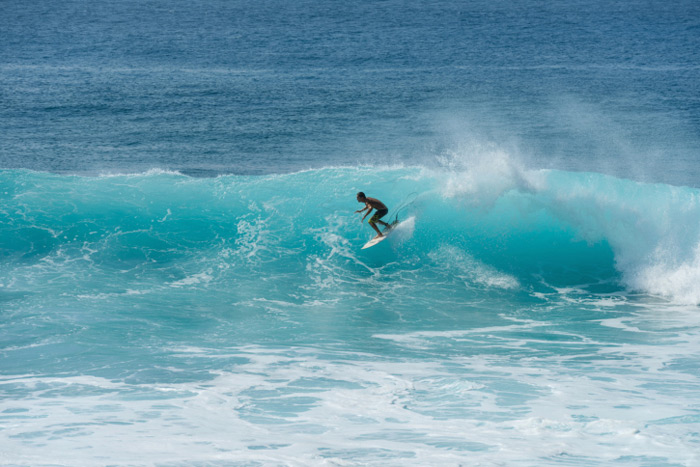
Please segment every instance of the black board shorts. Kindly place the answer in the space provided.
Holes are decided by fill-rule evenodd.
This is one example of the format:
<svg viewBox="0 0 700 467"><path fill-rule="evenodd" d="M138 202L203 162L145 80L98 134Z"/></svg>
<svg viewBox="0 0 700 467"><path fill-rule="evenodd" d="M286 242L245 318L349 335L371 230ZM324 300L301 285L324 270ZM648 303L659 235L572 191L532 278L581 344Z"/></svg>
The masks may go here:
<svg viewBox="0 0 700 467"><path fill-rule="evenodd" d="M388 209L383 209L381 210L377 210L374 215L373 215L369 221L369 223L375 223L384 216L388 213Z"/></svg>

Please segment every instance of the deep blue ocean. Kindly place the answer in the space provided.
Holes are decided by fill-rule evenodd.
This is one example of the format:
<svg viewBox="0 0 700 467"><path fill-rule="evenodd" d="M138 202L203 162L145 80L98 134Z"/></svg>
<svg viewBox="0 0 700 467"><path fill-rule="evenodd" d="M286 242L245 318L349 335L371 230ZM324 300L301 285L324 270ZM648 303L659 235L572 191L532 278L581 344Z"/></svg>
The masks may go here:
<svg viewBox="0 0 700 467"><path fill-rule="evenodd" d="M700 461L700 1L609 1L188 0L0 1L0 466L469 466L696 466ZM361 251L374 232L358 214L357 191L381 199L401 222L384 243Z"/></svg>

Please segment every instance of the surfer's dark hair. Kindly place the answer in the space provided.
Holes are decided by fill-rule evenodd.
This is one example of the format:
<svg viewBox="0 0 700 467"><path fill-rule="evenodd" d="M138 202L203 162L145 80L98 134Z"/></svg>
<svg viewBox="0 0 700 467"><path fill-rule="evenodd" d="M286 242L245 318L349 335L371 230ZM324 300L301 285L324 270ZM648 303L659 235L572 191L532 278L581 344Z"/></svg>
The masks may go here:
<svg viewBox="0 0 700 467"><path fill-rule="evenodd" d="M358 192L357 195L358 198L366 198L365 194L363 193L365 192Z"/></svg>

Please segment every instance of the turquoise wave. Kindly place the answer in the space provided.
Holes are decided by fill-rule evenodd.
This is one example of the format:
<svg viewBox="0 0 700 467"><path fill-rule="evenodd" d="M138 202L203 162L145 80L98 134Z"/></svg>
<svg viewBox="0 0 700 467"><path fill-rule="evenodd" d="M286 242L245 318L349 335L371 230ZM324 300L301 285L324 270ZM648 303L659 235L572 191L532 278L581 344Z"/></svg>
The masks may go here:
<svg viewBox="0 0 700 467"><path fill-rule="evenodd" d="M216 290L241 297L265 294L279 298L333 296L352 293L365 278L381 276L407 294L446 284L465 286L476 293L487 292L537 294L559 288L580 287L602 293L639 292L688 303L700 303L700 197L697 189L631 181L600 174L521 169L509 164L486 170L430 170L418 167L342 167L266 176L222 176L215 178L196 178L158 170L140 174L91 177L59 175L21 170L0 171L0 238L2 289L5 294L27 292L63 296L90 297L178 290ZM361 207L354 198L358 190L383 200L403 223L385 243L365 251L359 249L373 233L354 211Z"/></svg>

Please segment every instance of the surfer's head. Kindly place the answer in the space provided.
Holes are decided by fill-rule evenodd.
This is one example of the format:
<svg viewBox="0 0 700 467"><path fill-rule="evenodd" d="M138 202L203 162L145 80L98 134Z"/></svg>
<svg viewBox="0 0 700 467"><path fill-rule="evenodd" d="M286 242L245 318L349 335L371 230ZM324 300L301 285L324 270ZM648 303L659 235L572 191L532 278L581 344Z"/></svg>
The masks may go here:
<svg viewBox="0 0 700 467"><path fill-rule="evenodd" d="M357 198L358 202L365 202L366 198L364 192L358 192L357 194Z"/></svg>

